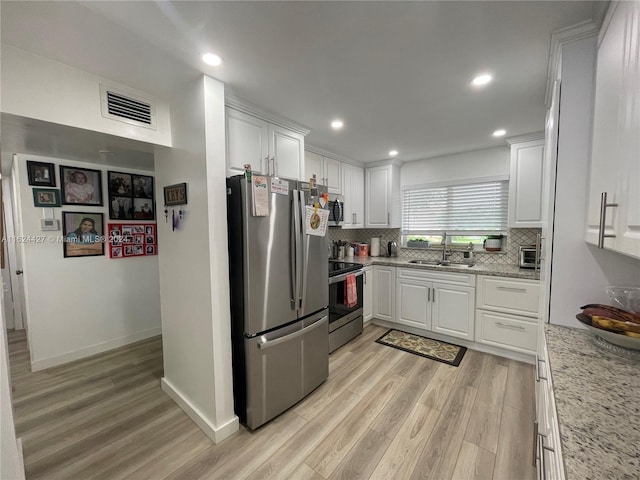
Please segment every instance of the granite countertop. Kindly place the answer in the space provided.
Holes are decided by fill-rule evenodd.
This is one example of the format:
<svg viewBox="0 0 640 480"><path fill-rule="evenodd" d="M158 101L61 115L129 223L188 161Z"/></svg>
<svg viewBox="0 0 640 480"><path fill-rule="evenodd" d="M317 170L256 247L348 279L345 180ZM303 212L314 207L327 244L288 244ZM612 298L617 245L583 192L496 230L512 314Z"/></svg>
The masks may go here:
<svg viewBox="0 0 640 480"><path fill-rule="evenodd" d="M593 343L591 335L587 330L550 325L545 325L545 332L553 387L562 443L562 453L568 480L598 479L640 479L640 360L624 357L604 350Z"/></svg>
<svg viewBox="0 0 640 480"><path fill-rule="evenodd" d="M342 260L346 262L358 263L364 265L380 265L421 269L426 270L441 271L482 275L529 279L539 280L539 273L531 269L521 269L517 265L483 264L475 264L471 267L460 267L434 266L408 263L410 259L399 257L366 257L355 256L351 257L346 257Z"/></svg>

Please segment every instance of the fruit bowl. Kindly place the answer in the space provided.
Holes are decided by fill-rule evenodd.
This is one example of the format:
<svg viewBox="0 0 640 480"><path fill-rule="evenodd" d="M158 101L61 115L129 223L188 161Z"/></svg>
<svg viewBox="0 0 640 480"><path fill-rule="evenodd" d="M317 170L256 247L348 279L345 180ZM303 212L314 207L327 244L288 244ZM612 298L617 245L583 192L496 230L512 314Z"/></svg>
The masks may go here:
<svg viewBox="0 0 640 480"><path fill-rule="evenodd" d="M640 338L637 338L599 328L593 326L590 318L586 315L581 313L576 315L577 319L586 326L589 331L594 337L594 341L597 345L607 347L597 340L603 340L607 343L619 347L636 351L640 351ZM640 355L640 352L633 352L633 356Z"/></svg>

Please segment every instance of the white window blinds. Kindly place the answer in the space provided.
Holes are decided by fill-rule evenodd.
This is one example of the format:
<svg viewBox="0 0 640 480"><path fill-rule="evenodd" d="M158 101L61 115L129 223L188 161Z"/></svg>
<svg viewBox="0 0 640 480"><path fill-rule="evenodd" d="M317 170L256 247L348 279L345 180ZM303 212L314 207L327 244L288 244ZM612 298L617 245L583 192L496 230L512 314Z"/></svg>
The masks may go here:
<svg viewBox="0 0 640 480"><path fill-rule="evenodd" d="M438 233L443 231L460 234L477 235L507 232L508 193L508 180L503 180L457 185L448 185L409 187L403 191L402 204L402 234L419 235Z"/></svg>

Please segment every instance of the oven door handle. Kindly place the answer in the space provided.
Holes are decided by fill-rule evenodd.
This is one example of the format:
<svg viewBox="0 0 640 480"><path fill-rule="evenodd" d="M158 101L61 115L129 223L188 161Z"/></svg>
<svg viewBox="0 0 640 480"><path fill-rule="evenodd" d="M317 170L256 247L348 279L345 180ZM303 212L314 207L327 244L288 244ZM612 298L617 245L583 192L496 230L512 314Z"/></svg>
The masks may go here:
<svg viewBox="0 0 640 480"><path fill-rule="evenodd" d="M357 277L360 276L364 275L364 271L365 270L362 269L358 270L339 275L331 277L329 277L329 284L334 284L343 281L347 278L348 275L353 275Z"/></svg>

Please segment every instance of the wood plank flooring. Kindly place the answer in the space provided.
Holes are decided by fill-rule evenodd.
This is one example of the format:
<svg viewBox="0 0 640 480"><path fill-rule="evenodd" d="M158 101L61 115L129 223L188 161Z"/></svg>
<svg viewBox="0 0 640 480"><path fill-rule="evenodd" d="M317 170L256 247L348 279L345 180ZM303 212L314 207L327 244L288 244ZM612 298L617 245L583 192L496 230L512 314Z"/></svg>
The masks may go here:
<svg viewBox="0 0 640 480"><path fill-rule="evenodd" d="M469 350L458 369L373 342L386 330L371 324L362 335L330 356L330 378L306 399L254 433L244 429L215 446L160 388L159 381L163 373L161 338L157 337L52 369L31 374L24 331L8 331L16 435L22 438L27 479L117 479L156 480L227 479L326 480L341 479L530 480L536 475L532 464L533 366Z"/></svg>

